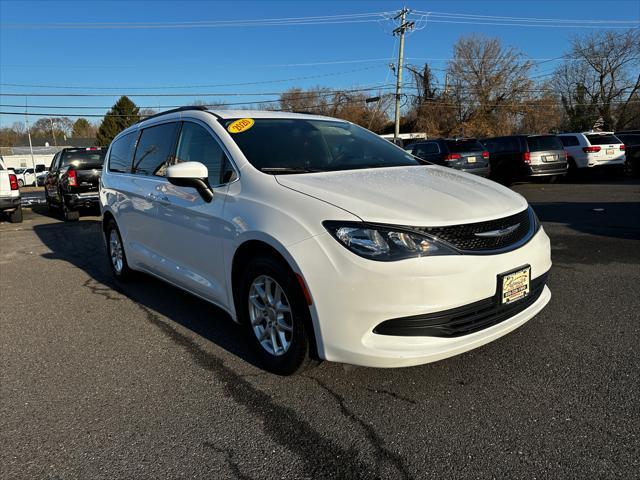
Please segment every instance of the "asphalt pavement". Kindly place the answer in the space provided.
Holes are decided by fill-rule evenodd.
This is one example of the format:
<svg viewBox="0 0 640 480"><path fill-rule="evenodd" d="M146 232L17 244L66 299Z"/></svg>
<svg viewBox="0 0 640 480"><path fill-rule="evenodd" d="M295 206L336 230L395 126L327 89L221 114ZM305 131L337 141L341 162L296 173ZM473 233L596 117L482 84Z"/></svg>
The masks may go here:
<svg viewBox="0 0 640 480"><path fill-rule="evenodd" d="M101 238L99 218L85 213L80 222L66 224L40 207L25 210L24 224L0 223L0 478L217 478L259 479L264 478L406 479L445 478L638 478L640 459L640 182L599 179L572 184L524 184L513 187L531 201L552 241L554 265L549 282L553 297L547 309L518 330L482 348L436 363L404 369L368 369L325 362L300 376L281 378L257 369L239 328L219 310L175 288L143 275L132 284L120 285L111 279Z"/></svg>

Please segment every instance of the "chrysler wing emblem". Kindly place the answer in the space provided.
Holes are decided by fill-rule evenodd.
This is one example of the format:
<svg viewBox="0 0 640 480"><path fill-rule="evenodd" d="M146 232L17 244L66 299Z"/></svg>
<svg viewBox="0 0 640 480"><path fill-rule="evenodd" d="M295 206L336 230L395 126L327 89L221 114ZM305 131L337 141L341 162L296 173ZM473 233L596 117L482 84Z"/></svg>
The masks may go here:
<svg viewBox="0 0 640 480"><path fill-rule="evenodd" d="M485 238L499 237L507 235L515 231L520 225L520 223L513 225L501 229L483 232L478 233L474 233L475 236Z"/></svg>

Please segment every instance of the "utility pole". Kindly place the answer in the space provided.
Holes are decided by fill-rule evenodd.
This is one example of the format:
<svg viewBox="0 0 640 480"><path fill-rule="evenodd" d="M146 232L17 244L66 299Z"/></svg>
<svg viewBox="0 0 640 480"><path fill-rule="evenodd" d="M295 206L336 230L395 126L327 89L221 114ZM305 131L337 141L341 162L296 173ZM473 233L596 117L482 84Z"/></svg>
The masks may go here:
<svg viewBox="0 0 640 480"><path fill-rule="evenodd" d="M35 160L33 152L33 148L30 130L29 122L28 117L27 108L25 108L25 123L28 135L31 159L32 163L33 171L35 186L39 185L38 184L37 180L36 167ZM26 181L26 176L24 178Z"/></svg>
<svg viewBox="0 0 640 480"><path fill-rule="evenodd" d="M415 25L413 21L405 22L406 14L410 12L405 6L394 19L400 19L400 24L397 28L393 30L393 34L400 36L398 61L396 89L395 110L395 119L394 142L397 142L399 136L400 124L400 104L402 80L404 46L404 41L405 31L413 29L414 25Z"/></svg>
<svg viewBox="0 0 640 480"><path fill-rule="evenodd" d="M49 120L50 120L52 134L54 142L55 147L57 147L57 142L55 134L53 119L50 116Z"/></svg>

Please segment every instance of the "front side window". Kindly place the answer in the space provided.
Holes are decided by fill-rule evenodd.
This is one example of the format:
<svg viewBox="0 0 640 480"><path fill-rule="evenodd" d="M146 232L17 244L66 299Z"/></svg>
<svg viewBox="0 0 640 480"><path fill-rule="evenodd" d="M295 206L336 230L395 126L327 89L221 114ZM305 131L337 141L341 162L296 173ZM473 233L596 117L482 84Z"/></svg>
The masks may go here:
<svg viewBox="0 0 640 480"><path fill-rule="evenodd" d="M126 173L130 173L131 167L132 148L137 134L137 132L131 132L115 140L111 146L111 149L109 159L109 169L111 172Z"/></svg>
<svg viewBox="0 0 640 480"><path fill-rule="evenodd" d="M255 119L254 123L248 128L236 133L231 130L230 135L250 163L256 168L268 174L297 173L418 165L422 164L411 155L371 132L355 125L343 122L309 119ZM235 120L221 120L225 128L233 124Z"/></svg>
<svg viewBox="0 0 640 480"><path fill-rule="evenodd" d="M56 154L55 154L52 160L52 162L50 166L50 171L54 171L57 167L58 161L60 154L58 153Z"/></svg>
<svg viewBox="0 0 640 480"><path fill-rule="evenodd" d="M150 127L143 130L139 141L136 150L133 164L132 173L136 174L154 176L164 176L165 164L170 161L173 154L178 127L178 123L174 122Z"/></svg>
<svg viewBox="0 0 640 480"><path fill-rule="evenodd" d="M222 173L226 163L226 156L220 145L206 129L196 123L185 122L182 127L178 144L175 163L193 161L202 163L208 168L209 178L209 183L213 186L223 183Z"/></svg>

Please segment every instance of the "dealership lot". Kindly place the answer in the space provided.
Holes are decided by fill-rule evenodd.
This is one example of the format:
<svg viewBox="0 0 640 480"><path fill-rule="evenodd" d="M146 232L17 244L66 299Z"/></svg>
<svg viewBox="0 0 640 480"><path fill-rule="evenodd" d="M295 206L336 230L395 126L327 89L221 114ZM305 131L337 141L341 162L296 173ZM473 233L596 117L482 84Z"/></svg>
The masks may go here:
<svg viewBox="0 0 640 480"><path fill-rule="evenodd" d="M98 216L84 216L79 223L63 223L40 208L25 212L24 224L0 223L1 352L0 413L0 471L2 478L277 478L634 477L640 466L639 348L640 342L640 182L595 177L575 183L515 185L534 206L552 240L554 265L549 282L553 297L547 309L520 329L480 349L437 363L412 368L386 370L350 367L326 362L301 376L281 378L256 369L241 332L219 310L181 291L148 277L120 287L112 280L103 249Z"/></svg>

